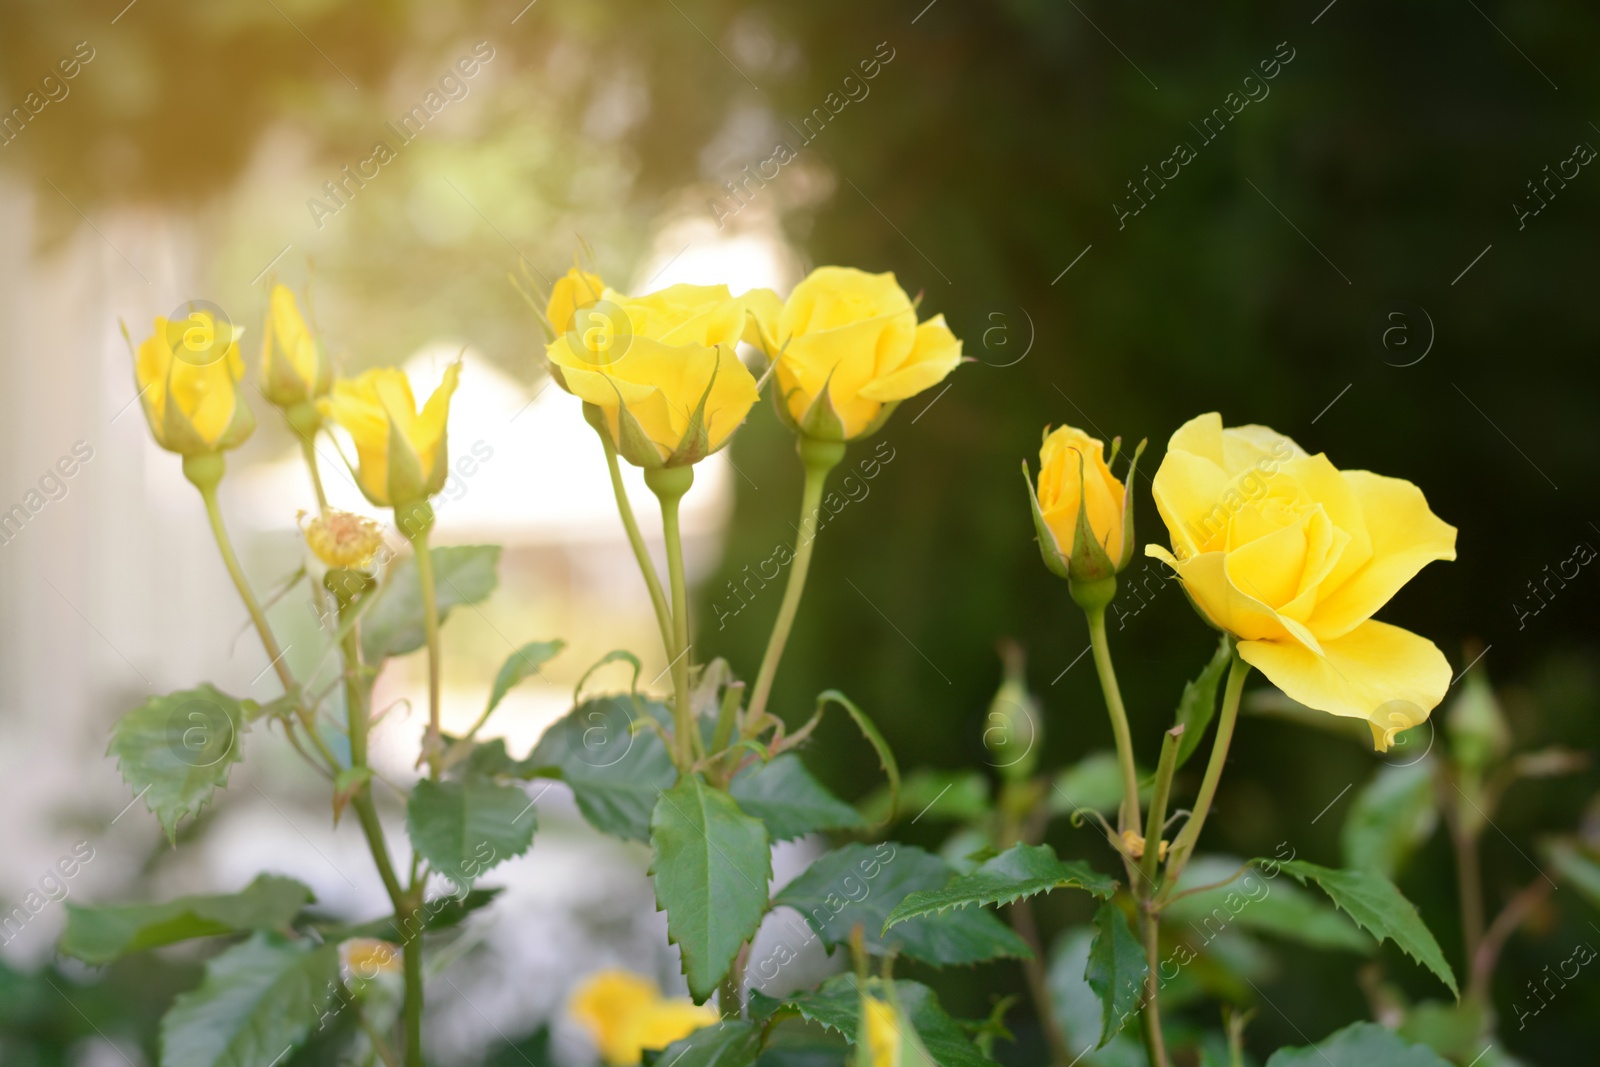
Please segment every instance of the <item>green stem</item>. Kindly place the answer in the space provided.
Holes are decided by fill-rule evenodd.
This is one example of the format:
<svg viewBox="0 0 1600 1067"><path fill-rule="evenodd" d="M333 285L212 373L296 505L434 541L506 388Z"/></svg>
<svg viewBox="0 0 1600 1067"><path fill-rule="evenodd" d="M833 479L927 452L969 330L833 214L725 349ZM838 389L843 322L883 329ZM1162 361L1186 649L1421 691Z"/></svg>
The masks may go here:
<svg viewBox="0 0 1600 1067"><path fill-rule="evenodd" d="M405 1067L424 1067L422 1044L422 1013L423 1003L421 994L423 984L421 935L420 931L403 944L404 977L407 994L404 1005L404 1014L406 1038L405 1051ZM418 991L416 996L409 995L412 990Z"/></svg>
<svg viewBox="0 0 1600 1067"><path fill-rule="evenodd" d="M442 744L440 721L441 689L441 659L436 581L429 540L433 517L431 508L425 501L405 509L397 509L397 523L412 543L416 561L422 601L428 658L429 722L424 746L431 779L438 780L440 773L440 759Z"/></svg>
<svg viewBox="0 0 1600 1067"><path fill-rule="evenodd" d="M211 528L225 566L250 617L284 691L294 699L296 710L309 738L331 771L337 772L342 766L329 749L317 729L314 716L300 699L298 684L290 671L268 621L238 560L221 515L215 481L201 480L191 476L201 493ZM190 464L186 460L185 473L190 473Z"/></svg>
<svg viewBox="0 0 1600 1067"><path fill-rule="evenodd" d="M807 577L820 515L820 504L827 475L844 458L845 446L843 442L822 441L801 435L796 445L805 468L798 542L783 598L757 676L752 694L749 713L749 721L758 721L765 710L779 664L796 615Z"/></svg>
<svg viewBox="0 0 1600 1067"><path fill-rule="evenodd" d="M617 506L629 541L645 581L655 612L664 646L669 646L673 639L672 616L656 570L642 536L623 482L616 449L604 432L598 434L603 444Z"/></svg>
<svg viewBox="0 0 1600 1067"><path fill-rule="evenodd" d="M689 682L690 667L686 576L683 563L680 512L681 499L693 483L693 467L658 467L646 471L646 483L657 496L660 504L670 583L672 634L666 649L674 688L674 740L679 769L686 769L694 763L696 756L703 748L690 699Z"/></svg>
<svg viewBox="0 0 1600 1067"><path fill-rule="evenodd" d="M1105 609L1102 605L1085 609L1096 668L1113 729L1118 759L1123 781L1123 796L1120 811L1121 829L1130 830L1137 835L1142 834L1137 773L1135 768L1130 729L1111 656L1105 625Z"/></svg>
<svg viewBox="0 0 1600 1067"><path fill-rule="evenodd" d="M1147 826L1149 831L1144 843L1141 864L1142 879L1134 888L1139 907L1140 928L1148 964L1142 1015L1150 1058L1154 1067L1167 1067L1167 1057L1159 1010L1159 912L1152 901L1159 887L1161 838L1172 781L1176 768L1178 751L1185 727L1179 725L1166 732L1163 739Z"/></svg>
<svg viewBox="0 0 1600 1067"><path fill-rule="evenodd" d="M318 504L320 514L326 517L329 507L317 461L313 437L301 436L300 442L305 463L308 470Z"/></svg>
<svg viewBox="0 0 1600 1067"><path fill-rule="evenodd" d="M1148 1055L1153 1067L1168 1067L1168 1060L1160 1018L1158 1001L1159 981L1159 932L1157 915L1146 907L1141 907L1140 923L1148 966L1145 998L1142 1013ZM1157 847L1147 844L1147 854L1158 851Z"/></svg>
<svg viewBox="0 0 1600 1067"><path fill-rule="evenodd" d="M1235 652L1227 680L1218 721L1217 733L1194 809L1171 848L1167 874L1167 887L1169 891L1176 883L1192 853L1213 801L1226 759L1236 722L1243 685L1250 668Z"/></svg>
<svg viewBox="0 0 1600 1067"><path fill-rule="evenodd" d="M731 965L719 988L719 1011L723 1020L738 1020L743 1014L742 994L742 974L736 965Z"/></svg>

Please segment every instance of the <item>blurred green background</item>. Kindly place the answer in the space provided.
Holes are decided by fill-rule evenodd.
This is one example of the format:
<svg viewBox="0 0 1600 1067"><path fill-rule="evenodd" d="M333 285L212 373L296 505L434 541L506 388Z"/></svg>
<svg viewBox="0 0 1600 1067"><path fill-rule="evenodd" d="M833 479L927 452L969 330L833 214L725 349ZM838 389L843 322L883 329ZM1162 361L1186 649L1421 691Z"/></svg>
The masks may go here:
<svg viewBox="0 0 1600 1067"><path fill-rule="evenodd" d="M1594 283L1600 176L1589 172L1530 191L1583 142L1598 146L1594 6L1568 2L1103 3L1041 0L766 3L695 0L350 3L333 0L65 3L9 0L0 16L0 104L17 106L80 40L95 56L0 152L0 166L34 197L32 251L42 257L110 212L156 211L192 226L214 300L259 314L253 279L286 241L282 274L315 273L318 320L358 364L391 360L439 334L461 337L524 382L541 374L537 331L505 277L521 257L550 274L586 240L607 277L627 278L667 220L775 227L805 266L838 263L890 271L952 325L972 358L945 392L908 401L883 433L895 457L823 534L775 707L798 722L819 689L840 687L876 716L905 767L978 763L983 709L998 680L997 638L1021 640L1045 711L1045 766L1058 766L1111 743L1089 663L1082 618L1037 558L1019 472L1046 424L1074 423L1108 439L1152 440L1142 470L1153 473L1168 434L1197 412L1271 425L1339 464L1413 479L1460 533L1458 562L1430 566L1382 615L1434 639L1460 669L1477 641L1523 747L1559 743L1593 753L1600 738L1595 577L1586 568L1536 611L1530 590L1581 543L1598 544ZM1255 856L1289 840L1302 857L1336 864L1338 819L1312 819L1378 763L1365 747L1279 718L1246 718L1209 829L1214 849ZM741 478L720 572L700 590L700 646L752 674L779 598L773 592L716 629L724 586L791 538L800 477L787 434L763 406L732 445ZM1125 591L1112 630L1141 758L1150 763L1180 687L1208 657L1213 638L1170 588L1144 606ZM469 119L421 136L319 231L303 205L480 40L492 44ZM1515 787L1484 844L1490 911L1536 875L1540 834L1574 831L1599 779L1593 774ZM1278 974L1250 1036L1261 1050L1321 1035L1366 1011L1350 957L1304 952ZM1507 1044L1533 1063L1578 1063L1592 1044L1600 986L1587 977ZM1504 1011L1524 981L1592 932L1596 913L1563 890L1533 933L1512 939L1498 991ZM1461 971L1451 854L1440 834L1400 880ZM878 781L871 753L835 722L807 758L844 796L861 797ZM1011 968L935 977L954 1009L981 1015L992 991L1022 987ZM1213 141L1194 130L1266 60L1294 56ZM783 141L798 153L738 211L726 187ZM1197 154L1134 215L1131 189L1181 141ZM1421 972L1388 954L1390 976L1419 995L1436 995ZM1142 540L1164 539L1142 475L1138 519ZM1101 857L1087 832L1061 829L1063 851ZM848 83L862 61L890 55L872 80ZM808 142L796 129L819 107L829 120ZM1082 917L1065 905L1045 910L1052 927Z"/></svg>

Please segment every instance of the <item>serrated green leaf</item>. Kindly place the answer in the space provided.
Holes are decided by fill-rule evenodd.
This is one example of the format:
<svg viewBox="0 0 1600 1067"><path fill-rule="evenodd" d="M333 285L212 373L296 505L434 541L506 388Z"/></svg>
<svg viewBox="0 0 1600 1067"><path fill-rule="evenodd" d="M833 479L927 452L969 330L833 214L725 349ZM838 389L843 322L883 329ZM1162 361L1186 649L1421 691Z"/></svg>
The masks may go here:
<svg viewBox="0 0 1600 1067"><path fill-rule="evenodd" d="M679 946L690 992L699 1003L709 998L727 973L733 957L755 933L767 909L771 862L770 843L764 824L741 811L734 799L710 787L697 775L685 775L674 787L661 793L651 821L652 867L657 905L667 913L669 940Z"/></svg>
<svg viewBox="0 0 1600 1067"><path fill-rule="evenodd" d="M1077 927L1064 931L1053 947L1047 979L1055 1014L1074 1056L1081 1056L1077 1067L1149 1067L1137 1030L1125 1030L1111 1039L1103 1048L1096 1049L1095 1044L1103 1027L1103 1007L1101 1001L1084 977L1089 958L1093 931L1086 927ZM1170 1010L1174 1006L1171 996L1179 987L1175 984L1162 989L1162 1007ZM1186 968L1179 972L1177 982L1184 982Z"/></svg>
<svg viewBox="0 0 1600 1067"><path fill-rule="evenodd" d="M1184 870L1175 891L1189 895L1175 896L1163 909L1163 923L1194 929L1208 944L1222 931L1231 928L1254 931L1317 947L1371 954L1376 949L1373 940L1341 912L1287 879L1268 879L1263 872L1252 867L1239 874L1241 862L1231 857L1209 856L1196 857ZM1196 888L1219 883L1236 875L1237 879L1207 891L1188 893Z"/></svg>
<svg viewBox="0 0 1600 1067"><path fill-rule="evenodd" d="M61 953L94 965L107 964L125 955L189 939L259 930L285 930L304 907L315 901L310 889L292 878L263 874L238 893L185 896L165 903L99 906L67 902L67 925L57 948Z"/></svg>
<svg viewBox="0 0 1600 1067"><path fill-rule="evenodd" d="M797 755L786 753L764 765L756 764L742 771L730 784L729 791L742 810L764 822L772 839L779 841L793 840L815 831L849 829L863 825L863 818L855 808L834 796L811 775Z"/></svg>
<svg viewBox="0 0 1600 1067"><path fill-rule="evenodd" d="M176 829L183 816L195 814L210 800L215 790L226 785L231 766L241 760L240 739L246 728L240 702L206 683L198 687L152 698L122 717L113 728L108 754L116 757L125 783L144 799L145 806L158 817L170 841L175 843Z"/></svg>
<svg viewBox="0 0 1600 1067"><path fill-rule="evenodd" d="M559 640L531 642L514 651L506 660L496 675L486 709L485 715L494 710L512 688L530 675L538 672L543 665L557 655L565 646L565 642Z"/></svg>
<svg viewBox="0 0 1600 1067"><path fill-rule="evenodd" d="M1049 845L1018 844L987 860L972 873L955 877L941 888L911 892L890 912L885 921L886 929L911 919L975 905L982 907L1009 903L1060 888L1079 888L1103 899L1111 897L1117 881L1100 874L1081 861L1061 861Z"/></svg>
<svg viewBox="0 0 1600 1067"><path fill-rule="evenodd" d="M1345 865L1354 868L1368 868L1392 879L1417 847L1427 840L1438 822L1431 760L1421 760L1410 764L1385 765L1356 793L1341 831L1341 844Z"/></svg>
<svg viewBox="0 0 1600 1067"><path fill-rule="evenodd" d="M970 1041L960 1026L942 1007L933 991L921 983L898 979L894 984L894 996L902 1019L908 1019L931 1058L942 1067L996 1067ZM752 996L752 1011L760 1004L767 1018L776 1011L790 1012L842 1036L852 1044L856 1042L860 1025L862 985L854 974L846 973L828 979L815 990L798 992L780 999ZM871 978L864 984L867 993L887 994L883 979Z"/></svg>
<svg viewBox="0 0 1600 1067"><path fill-rule="evenodd" d="M931 821L971 821L984 818L989 812L990 786L988 779L976 770L951 770L920 768L903 777L899 799L899 816ZM881 824L887 821L890 811L890 792L886 786L876 789L861 805L862 817L872 824Z"/></svg>
<svg viewBox="0 0 1600 1067"><path fill-rule="evenodd" d="M331 943L317 945L308 940L289 941L275 934L260 933L208 961L201 986L177 997L161 1024L161 1067L272 1067L290 1050L302 1044L336 994L339 977L338 947Z"/></svg>
<svg viewBox="0 0 1600 1067"><path fill-rule="evenodd" d="M1103 751L1093 753L1060 773L1053 784L1049 798L1050 811L1056 815L1072 815L1081 810L1098 812L1103 815L1116 811L1120 804L1123 788L1120 768L1115 752ZM1153 784L1145 784L1140 789L1141 801L1148 801L1153 791Z"/></svg>
<svg viewBox="0 0 1600 1067"><path fill-rule="evenodd" d="M720 1022L696 1031L688 1037L674 1042L654 1057L655 1063L672 1067L750 1067L761 1054L763 1037L761 1029L752 1022L735 1019L726 1019Z"/></svg>
<svg viewBox="0 0 1600 1067"><path fill-rule="evenodd" d="M1450 1067L1449 1063L1424 1046L1411 1043L1379 1024L1368 1022L1358 1022L1342 1029L1307 1047L1278 1049L1268 1060L1266 1067Z"/></svg>
<svg viewBox="0 0 1600 1067"><path fill-rule="evenodd" d="M414 557L408 555L394 563L362 619L361 639L364 662L376 667L384 658L405 655L424 646L426 638L420 586ZM475 604L487 598L497 586L500 545L434 547L431 551L434 566L438 614L441 625L453 607L463 604Z"/></svg>
<svg viewBox="0 0 1600 1067"><path fill-rule="evenodd" d="M664 705L642 700L636 704L628 694L588 699L549 727L529 756L518 765L521 773L559 778L571 788L580 811L590 824L607 835L639 841L650 841L651 818L663 791L671 789L679 776L668 751L655 730L639 727L639 716L653 716L659 723L671 717Z"/></svg>
<svg viewBox="0 0 1600 1067"><path fill-rule="evenodd" d="M478 780L435 782L424 778L414 787L407 804L407 830L413 846L434 871L446 876L459 885L467 885L494 865L522 854L531 844L537 817L524 791L516 786Z"/></svg>
<svg viewBox="0 0 1600 1067"><path fill-rule="evenodd" d="M1218 688L1232 661L1231 638L1223 636L1212 658L1195 679L1185 684L1176 713L1176 724L1185 726L1185 731L1179 743L1176 766L1181 768L1199 745L1216 710Z"/></svg>
<svg viewBox="0 0 1600 1067"><path fill-rule="evenodd" d="M947 886L955 872L945 861L921 849L898 843L865 844L853 843L819 857L806 871L787 885L774 901L798 911L830 950L849 941L853 927L861 924L867 952L882 956L892 951L935 965L969 964L1004 957L1025 958L1030 954L1026 944L992 913L977 909L911 919L886 932L883 925L891 913L910 893Z"/></svg>
<svg viewBox="0 0 1600 1067"><path fill-rule="evenodd" d="M1338 906L1379 941L1392 940L1407 954L1433 972L1459 997L1456 980L1436 941L1412 905L1390 881L1373 871L1331 869L1304 861L1296 860L1282 863L1281 868L1303 881L1309 878L1317 883ZM1278 862L1264 859L1256 862L1265 864Z"/></svg>
<svg viewBox="0 0 1600 1067"><path fill-rule="evenodd" d="M1101 1002L1101 1032L1096 1048L1102 1048L1123 1029L1128 1019L1138 1010L1149 968L1143 947L1130 930L1125 915L1116 907L1108 902L1098 909L1093 923L1094 933L1084 974L1084 978Z"/></svg>

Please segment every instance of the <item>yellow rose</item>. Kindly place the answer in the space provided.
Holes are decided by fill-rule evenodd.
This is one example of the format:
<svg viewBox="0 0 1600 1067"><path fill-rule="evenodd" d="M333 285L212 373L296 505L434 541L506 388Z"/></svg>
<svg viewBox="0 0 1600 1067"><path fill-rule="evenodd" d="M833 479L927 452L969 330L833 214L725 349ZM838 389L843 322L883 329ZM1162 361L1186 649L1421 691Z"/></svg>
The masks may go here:
<svg viewBox="0 0 1600 1067"><path fill-rule="evenodd" d="M441 489L448 475L446 426L450 399L457 385L461 363L453 362L446 370L442 381L419 414L405 372L393 367L374 368L351 380L336 381L330 394L316 402L320 414L337 422L352 436L358 455L357 481L364 494L374 505L396 507L421 502Z"/></svg>
<svg viewBox="0 0 1600 1067"><path fill-rule="evenodd" d="M237 386L245 371L237 342L242 329L218 323L209 311L197 309L185 320L154 319L154 333L139 344L135 356L135 378L144 412L156 442L167 450L189 456L211 454L236 447L249 437L255 426L254 416L239 395Z"/></svg>
<svg viewBox="0 0 1600 1067"><path fill-rule="evenodd" d="M747 321L744 302L730 296L725 286L679 285L636 299L606 288L600 301L576 311L570 328L547 347L553 377L562 387L603 413L604 429L623 457L642 468L679 467L694 463L723 446L759 397L755 380L734 351Z"/></svg>
<svg viewBox="0 0 1600 1067"><path fill-rule="evenodd" d="M876 431L900 402L937 384L961 361L961 342L948 329L941 314L918 325L915 306L891 273L871 274L856 269L829 266L816 269L783 302L769 289L744 294L754 320L745 340L760 344L776 362L780 415L806 435L828 440L851 440Z"/></svg>
<svg viewBox="0 0 1600 1067"><path fill-rule="evenodd" d="M604 970L589 976L574 993L568 1013L590 1033L607 1065L622 1067L639 1063L645 1049L659 1050L719 1020L718 1011L708 1006L698 1006L686 998L664 998L655 982L624 970Z"/></svg>
<svg viewBox="0 0 1600 1067"><path fill-rule="evenodd" d="M1057 575L1085 582L1110 577L1124 568L1132 555L1132 499L1108 466L1103 443L1074 427L1063 426L1052 432L1046 427L1040 453L1041 466L1033 502L1036 528L1046 564ZM1134 465L1144 446L1142 441L1133 458Z"/></svg>
<svg viewBox="0 0 1600 1067"><path fill-rule="evenodd" d="M553 284L546 309L546 320L558 336L572 329L574 314L578 309L592 305L600 299L605 289L604 284L599 276L573 267Z"/></svg>
<svg viewBox="0 0 1600 1067"><path fill-rule="evenodd" d="M294 295L287 287L280 284L273 287L263 329L261 378L263 395L274 405L287 409L313 400L327 393L333 378L332 366L299 312Z"/></svg>
<svg viewBox="0 0 1600 1067"><path fill-rule="evenodd" d="M1238 637L1238 654L1298 703L1341 716L1367 719L1378 751L1387 750L1396 734L1426 719L1450 686L1451 668L1433 642L1371 617L1429 561L1455 559L1455 529L1432 514L1421 491L1410 482L1363 471L1338 471L1323 454L1309 455L1287 437L1261 425L1224 429L1216 412L1192 419L1175 433L1153 482L1154 499L1171 535L1173 551L1151 544L1145 552L1170 564L1196 606L1214 625Z"/></svg>

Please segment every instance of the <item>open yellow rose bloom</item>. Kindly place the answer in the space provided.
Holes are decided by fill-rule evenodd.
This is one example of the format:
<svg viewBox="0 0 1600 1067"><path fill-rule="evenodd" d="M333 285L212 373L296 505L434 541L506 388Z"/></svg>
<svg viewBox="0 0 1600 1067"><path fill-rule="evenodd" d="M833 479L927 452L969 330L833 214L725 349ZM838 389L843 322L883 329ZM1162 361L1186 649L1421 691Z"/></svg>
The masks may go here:
<svg viewBox="0 0 1600 1067"><path fill-rule="evenodd" d="M142 406L154 438L162 448L190 457L235 448L249 437L255 426L254 416L239 395L237 386L245 371L237 342L243 328L218 323L208 310L195 310L187 320L154 319L154 333L139 344L135 356L135 377Z"/></svg>
<svg viewBox="0 0 1600 1067"><path fill-rule="evenodd" d="M317 401L320 413L341 425L352 437L358 454L357 481L364 495L377 506L399 506L422 501L441 490L448 475L446 426L450 400L459 379L460 365L457 361L447 368L442 381L419 413L405 372L393 367L372 368L354 379L337 381L330 395Z"/></svg>
<svg viewBox="0 0 1600 1067"><path fill-rule="evenodd" d="M816 269L794 289L785 302L770 290L756 289L744 295L755 321L749 340L759 343L776 362L780 413L809 436L849 441L875 431L901 401L922 392L944 379L961 362L961 345L940 314L918 325L915 306L891 273L872 274L853 268L829 266ZM817 401L825 394L831 412L825 416Z"/></svg>
<svg viewBox="0 0 1600 1067"><path fill-rule="evenodd" d="M606 287L597 300L584 299L597 278L574 270L556 283L546 315L560 334L546 347L554 378L564 389L603 412L606 432L622 457L643 468L693 464L723 446L759 397L756 381L735 353L747 321L744 301L732 297L725 286L676 285L643 297L631 297Z"/></svg>
<svg viewBox="0 0 1600 1067"><path fill-rule="evenodd" d="M584 981L573 994L568 1013L586 1029L595 1042L605 1062L612 1067L624 1067L640 1063L644 1049L659 1050L719 1020L718 1012L710 1006L698 1006L686 998L664 998L655 982L631 972L613 969L597 972Z"/></svg>
<svg viewBox="0 0 1600 1067"><path fill-rule="evenodd" d="M1368 720L1377 750L1386 750L1399 732L1424 720L1443 697L1452 677L1449 664L1433 642L1371 617L1428 562L1455 559L1455 529L1432 513L1420 489L1408 481L1361 471L1339 471L1322 454L1308 455L1290 439L1261 425L1224 429L1218 413L1192 419L1175 433L1153 482L1153 496L1171 537L1172 550L1150 544L1145 552L1170 564L1196 606L1214 625L1238 637L1238 654L1293 699L1317 710Z"/></svg>

